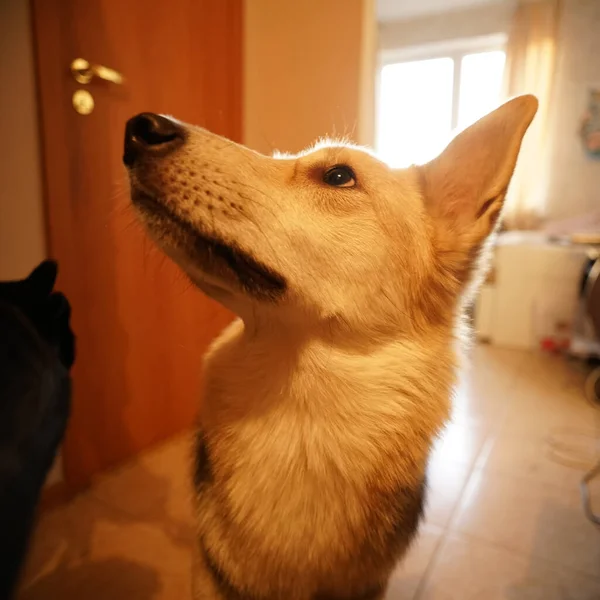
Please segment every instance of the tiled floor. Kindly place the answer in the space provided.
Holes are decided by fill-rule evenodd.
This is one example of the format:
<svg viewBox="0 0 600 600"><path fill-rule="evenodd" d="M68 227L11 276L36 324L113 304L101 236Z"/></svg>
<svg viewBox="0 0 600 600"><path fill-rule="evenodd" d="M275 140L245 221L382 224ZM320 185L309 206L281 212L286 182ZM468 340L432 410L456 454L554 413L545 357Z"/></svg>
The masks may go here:
<svg viewBox="0 0 600 600"><path fill-rule="evenodd" d="M386 600L600 600L600 530L584 518L577 486L584 470L596 459L600 434L600 412L587 404L582 395L582 370L554 357L476 347L471 368L457 394L453 421L437 445L430 467L430 491L426 521L411 552L398 568ZM184 436L148 454L135 463L101 479L91 491L62 508L45 515L40 523L23 584L21 600L71 599L100 600L189 600L193 529L188 478L189 439ZM594 490L596 509L600 513L600 484Z"/></svg>

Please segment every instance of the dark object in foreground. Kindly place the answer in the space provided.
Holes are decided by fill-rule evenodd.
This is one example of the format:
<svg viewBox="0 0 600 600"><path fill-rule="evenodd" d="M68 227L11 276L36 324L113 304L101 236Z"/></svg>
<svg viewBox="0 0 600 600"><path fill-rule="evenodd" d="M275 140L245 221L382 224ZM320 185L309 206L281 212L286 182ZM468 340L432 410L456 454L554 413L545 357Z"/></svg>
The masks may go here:
<svg viewBox="0 0 600 600"><path fill-rule="evenodd" d="M0 283L0 600L11 598L26 552L41 491L63 437L70 411L71 382L69 372L75 358L75 340L69 324L71 306L63 295L53 291L57 272L56 264L46 260L38 266L26 280Z"/></svg>

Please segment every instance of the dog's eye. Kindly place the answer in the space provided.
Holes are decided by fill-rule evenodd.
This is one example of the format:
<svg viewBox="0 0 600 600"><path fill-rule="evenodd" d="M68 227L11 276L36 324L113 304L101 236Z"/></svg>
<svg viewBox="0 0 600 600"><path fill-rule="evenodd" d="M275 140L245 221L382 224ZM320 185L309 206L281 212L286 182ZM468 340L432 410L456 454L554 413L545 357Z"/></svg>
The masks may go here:
<svg viewBox="0 0 600 600"><path fill-rule="evenodd" d="M323 180L326 184L337 187L354 187L356 184L355 174L351 168L345 165L338 165L331 168L324 173Z"/></svg>

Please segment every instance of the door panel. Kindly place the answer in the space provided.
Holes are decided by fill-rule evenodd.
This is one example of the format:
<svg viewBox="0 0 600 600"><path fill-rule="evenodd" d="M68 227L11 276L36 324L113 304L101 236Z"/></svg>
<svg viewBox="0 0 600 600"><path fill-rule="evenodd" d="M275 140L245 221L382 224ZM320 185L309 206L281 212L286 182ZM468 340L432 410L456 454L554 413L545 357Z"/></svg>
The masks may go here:
<svg viewBox="0 0 600 600"><path fill-rule="evenodd" d="M169 113L239 141L241 134L242 0L37 0L33 0L48 228L49 252L60 264L60 285L73 304L73 326L77 335L78 353L74 373L74 408L64 450L65 478L76 487L87 483L93 474L118 463L156 442L192 426L197 412L201 357L208 344L231 318L227 312L192 289L182 274L155 249L139 227L129 206L125 171L121 163L123 131L126 119L141 111ZM78 57L113 68L125 76L123 85L93 79L89 84L78 84L68 69L72 60ZM95 100L95 109L86 117L75 112L71 98L77 89L87 89Z"/></svg>

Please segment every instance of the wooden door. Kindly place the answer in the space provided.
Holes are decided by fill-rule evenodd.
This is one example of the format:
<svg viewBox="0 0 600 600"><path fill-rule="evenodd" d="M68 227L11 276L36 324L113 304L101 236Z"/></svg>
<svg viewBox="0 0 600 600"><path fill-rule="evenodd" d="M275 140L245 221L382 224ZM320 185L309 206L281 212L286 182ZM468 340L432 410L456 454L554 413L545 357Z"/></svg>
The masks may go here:
<svg viewBox="0 0 600 600"><path fill-rule="evenodd" d="M173 114L186 121L199 124L235 140L241 136L242 0L32 0L37 62L50 255L60 262L59 284L73 304L73 326L77 336L73 414L64 449L65 479L74 486L86 485L93 474L122 461L154 443L192 426L198 409L201 357L208 344L231 318L224 310L192 289L178 270L153 248L130 211L125 172L121 162L125 119L142 111ZM70 70L70 63L77 57L117 70L125 79L121 85L96 79L85 85L76 82ZM87 117L77 113L72 106L72 95L82 88L92 93L95 108Z"/></svg>

